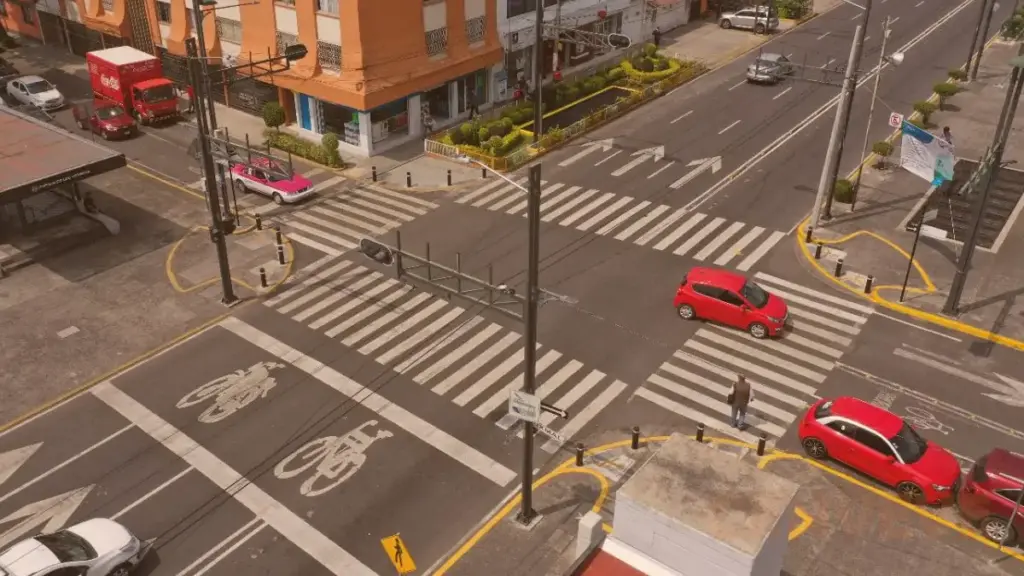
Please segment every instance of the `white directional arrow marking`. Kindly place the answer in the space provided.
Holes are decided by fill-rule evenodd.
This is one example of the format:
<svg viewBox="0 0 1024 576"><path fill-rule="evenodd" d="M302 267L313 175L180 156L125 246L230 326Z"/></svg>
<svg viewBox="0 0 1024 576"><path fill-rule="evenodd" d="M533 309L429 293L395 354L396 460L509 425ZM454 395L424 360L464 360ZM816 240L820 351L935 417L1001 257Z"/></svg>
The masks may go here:
<svg viewBox="0 0 1024 576"><path fill-rule="evenodd" d="M988 397L1011 405L1017 407L1024 407L1024 382L999 374L995 374L1003 383L1005 386L1001 394L984 394Z"/></svg>
<svg viewBox="0 0 1024 576"><path fill-rule="evenodd" d="M612 149L614 139L610 138L592 142L587 144L582 151L574 155L559 163L559 167L565 167L570 165L590 154L600 149L604 152L608 152Z"/></svg>
<svg viewBox="0 0 1024 576"><path fill-rule="evenodd" d="M25 505L15 512L0 520L0 525L23 518L19 523L0 535L0 549L37 531L38 527L44 523L43 532L53 532L62 528L81 504L94 486L90 486L74 490L43 500Z"/></svg>
<svg viewBox="0 0 1024 576"><path fill-rule="evenodd" d="M647 161L648 159L653 158L656 162L661 160L664 156L664 146L658 146L636 151L632 155L635 159L612 173L612 176L618 177L626 173L637 166Z"/></svg>
<svg viewBox="0 0 1024 576"><path fill-rule="evenodd" d="M715 157L695 160L688 163L688 167L697 167L670 185L671 189L676 189L680 188L688 183L704 172L711 170L712 174L716 173L722 169L722 159L719 155Z"/></svg>
<svg viewBox="0 0 1024 576"><path fill-rule="evenodd" d="M982 393L987 397L1014 407L1024 407L1024 382L998 374L994 375L1003 382L996 382L976 374L936 360L916 354L905 349L901 348L893 351L894 355L917 362L979 385L994 391L994 393Z"/></svg>
<svg viewBox="0 0 1024 576"><path fill-rule="evenodd" d="M42 442L26 446L0 454L0 487L42 446Z"/></svg>

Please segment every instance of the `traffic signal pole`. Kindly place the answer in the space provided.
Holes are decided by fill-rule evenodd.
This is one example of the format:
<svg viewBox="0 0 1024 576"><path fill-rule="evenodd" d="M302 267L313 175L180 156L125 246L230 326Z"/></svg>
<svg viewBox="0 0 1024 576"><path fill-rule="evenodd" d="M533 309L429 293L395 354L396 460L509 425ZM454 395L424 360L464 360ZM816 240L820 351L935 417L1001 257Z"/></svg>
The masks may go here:
<svg viewBox="0 0 1024 576"><path fill-rule="evenodd" d="M222 289L222 304L229 305L236 303L238 299L234 293L220 204L218 193L213 159L210 147L208 125L206 121L205 110L207 99L206 88L207 84L199 78L200 72L197 68L198 50L195 38L187 38L186 43L186 50L189 78L194 90L196 115L206 188L206 195L211 218L210 236L216 247Z"/></svg>
<svg viewBox="0 0 1024 576"><path fill-rule="evenodd" d="M533 126L534 142L539 142L543 132L542 127L543 112L542 93L541 89L543 78L543 36L544 2L539 0L536 3L534 57L534 119Z"/></svg>
<svg viewBox="0 0 1024 576"><path fill-rule="evenodd" d="M530 168L527 205L528 233L528 258L526 307L524 316L525 322L523 391L532 396L535 392L539 287L540 205L541 201L541 166L537 164ZM524 432L521 510L517 518L522 524L529 525L536 515L532 505L533 463L534 440L535 428L533 423L523 420Z"/></svg>
<svg viewBox="0 0 1024 576"><path fill-rule="evenodd" d="M204 94L209 98L207 110L207 135L212 136L218 128L215 109L215 103L212 98L212 94L208 62L208 55L205 43L205 35L203 21L206 15L199 0L193 0L192 5L193 14L195 19L196 37L198 41L198 50L200 62L201 81ZM230 206L227 194L227 181L223 164L215 163L215 169L219 184L219 191L222 197L223 203L222 207L226 210ZM193 89L198 90L194 83ZM197 107L197 117L199 112Z"/></svg>

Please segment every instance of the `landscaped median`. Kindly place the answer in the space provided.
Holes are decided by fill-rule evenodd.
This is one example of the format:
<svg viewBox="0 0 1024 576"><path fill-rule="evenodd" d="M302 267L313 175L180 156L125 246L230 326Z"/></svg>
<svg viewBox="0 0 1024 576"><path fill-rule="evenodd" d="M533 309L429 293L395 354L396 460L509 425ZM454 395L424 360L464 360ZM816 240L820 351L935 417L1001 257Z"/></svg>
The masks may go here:
<svg viewBox="0 0 1024 576"><path fill-rule="evenodd" d="M476 119L432 135L425 140L424 148L426 153L449 158L467 156L495 170L510 171L580 135L624 114L636 107L663 94L670 89L695 78L708 70L703 63L672 58L658 52L653 45L647 45L641 54L631 59L624 59L619 65L598 71L591 76L558 82L542 88L544 107L543 133L539 136L533 132L534 102L524 102L495 111L489 120Z"/></svg>

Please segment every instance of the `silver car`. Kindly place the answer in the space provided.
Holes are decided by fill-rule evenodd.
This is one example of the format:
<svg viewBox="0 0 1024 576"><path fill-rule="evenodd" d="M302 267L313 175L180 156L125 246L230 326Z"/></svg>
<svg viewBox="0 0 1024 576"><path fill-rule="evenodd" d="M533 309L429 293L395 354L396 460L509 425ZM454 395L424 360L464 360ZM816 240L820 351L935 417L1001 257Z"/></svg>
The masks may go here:
<svg viewBox="0 0 1024 576"><path fill-rule="evenodd" d="M774 84L793 72L793 64L784 55L772 53L763 53L758 56L756 60L748 66L746 77L749 82Z"/></svg>
<svg viewBox="0 0 1024 576"><path fill-rule="evenodd" d="M750 30L760 34L777 29L779 25L779 20L776 13L770 13L767 7L760 6L755 8L754 7L742 9L737 11L724 13L719 22L721 28L725 29L734 28Z"/></svg>

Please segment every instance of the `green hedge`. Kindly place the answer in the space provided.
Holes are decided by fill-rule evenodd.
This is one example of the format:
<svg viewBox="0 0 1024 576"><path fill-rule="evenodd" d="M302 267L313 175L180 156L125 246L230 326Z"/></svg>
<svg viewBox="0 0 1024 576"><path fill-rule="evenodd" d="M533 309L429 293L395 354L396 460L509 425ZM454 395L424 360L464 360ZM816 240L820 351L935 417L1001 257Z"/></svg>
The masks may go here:
<svg viewBox="0 0 1024 576"><path fill-rule="evenodd" d="M272 147L330 167L339 167L343 165L336 147L332 149L327 148L320 144L302 139L291 134L278 132L274 130L268 130L264 132L266 143Z"/></svg>
<svg viewBox="0 0 1024 576"><path fill-rule="evenodd" d="M775 7L778 11L779 17L786 19L800 19L812 14L812 4L811 0L776 0Z"/></svg>

